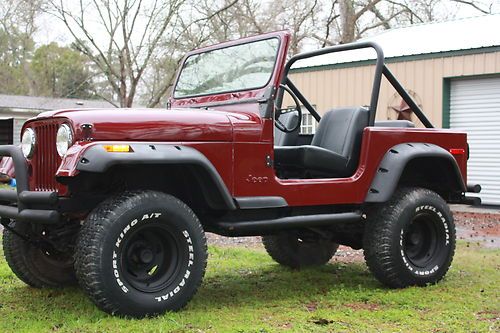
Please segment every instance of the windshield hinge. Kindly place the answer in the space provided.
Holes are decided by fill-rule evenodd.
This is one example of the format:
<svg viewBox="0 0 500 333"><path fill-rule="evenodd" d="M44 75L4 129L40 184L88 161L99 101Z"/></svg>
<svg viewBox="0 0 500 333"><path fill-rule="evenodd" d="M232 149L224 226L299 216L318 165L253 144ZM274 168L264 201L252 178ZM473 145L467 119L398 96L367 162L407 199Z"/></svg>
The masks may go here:
<svg viewBox="0 0 500 333"><path fill-rule="evenodd" d="M265 118L269 118L272 116L274 107L273 97L274 97L276 89L273 85L265 91L262 97L258 99L260 115Z"/></svg>
<svg viewBox="0 0 500 333"><path fill-rule="evenodd" d="M274 96L275 90L276 90L274 86L271 86L266 89L261 98L258 99L258 103L266 103Z"/></svg>

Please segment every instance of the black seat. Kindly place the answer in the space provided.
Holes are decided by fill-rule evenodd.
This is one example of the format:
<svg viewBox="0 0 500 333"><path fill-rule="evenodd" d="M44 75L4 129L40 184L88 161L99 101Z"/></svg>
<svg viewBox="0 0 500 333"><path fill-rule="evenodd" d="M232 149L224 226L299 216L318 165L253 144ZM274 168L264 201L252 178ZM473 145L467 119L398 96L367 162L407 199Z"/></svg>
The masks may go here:
<svg viewBox="0 0 500 333"><path fill-rule="evenodd" d="M299 128L294 131L286 133L279 130L275 128L274 137L274 146L292 146L296 145L299 134ZM297 124L298 120L298 112L293 111L282 114L279 118L280 122L287 128L292 128Z"/></svg>
<svg viewBox="0 0 500 333"><path fill-rule="evenodd" d="M275 147L275 162L278 167L289 167L302 169L307 172L310 176L317 177L348 177L354 174L358 164L361 146L362 132L369 122L369 111L364 108L342 108L328 111L322 118L310 145L291 147Z"/></svg>

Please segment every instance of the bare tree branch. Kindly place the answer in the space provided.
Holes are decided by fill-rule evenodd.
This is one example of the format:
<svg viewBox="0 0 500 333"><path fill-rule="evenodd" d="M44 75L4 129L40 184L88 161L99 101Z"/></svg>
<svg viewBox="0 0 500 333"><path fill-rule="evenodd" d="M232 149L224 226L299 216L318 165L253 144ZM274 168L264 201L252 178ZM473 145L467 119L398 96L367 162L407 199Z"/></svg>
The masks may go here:
<svg viewBox="0 0 500 333"><path fill-rule="evenodd" d="M481 12L485 14L491 14L491 6L490 4L490 8L487 10L480 8L475 2L475 1L457 0L453 0L451 1L467 5L472 7Z"/></svg>

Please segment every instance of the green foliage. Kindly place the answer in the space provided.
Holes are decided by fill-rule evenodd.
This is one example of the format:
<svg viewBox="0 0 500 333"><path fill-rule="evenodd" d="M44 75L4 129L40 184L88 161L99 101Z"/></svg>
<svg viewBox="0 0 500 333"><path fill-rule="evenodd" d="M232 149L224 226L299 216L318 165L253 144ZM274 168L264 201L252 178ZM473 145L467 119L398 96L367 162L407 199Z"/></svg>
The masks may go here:
<svg viewBox="0 0 500 333"><path fill-rule="evenodd" d="M90 99L95 97L92 71L87 58L79 52L69 47L61 47L54 43L43 45L35 49L35 43L27 34L20 32L14 27L10 27L9 31L0 28L0 94L7 94L44 96L60 98L75 98Z"/></svg>
<svg viewBox="0 0 500 333"><path fill-rule="evenodd" d="M498 291L500 251L485 249L461 243L458 248L456 259L446 278L439 284L423 288L410 288L399 290L386 289L374 279L362 263L345 264L337 263L318 268L299 271L294 271L278 266L261 250L211 247L207 275L198 293L183 311L145 320L131 320L113 317L99 311L84 295L79 289L51 290L37 290L26 287L14 275L7 266L2 256L0 260L0 332L85 332L274 332L278 331L305 332L473 332L499 331L500 327L498 321L500 302Z"/></svg>
<svg viewBox="0 0 500 333"><path fill-rule="evenodd" d="M7 32L0 27L0 93L7 94L28 94L30 91L30 85L29 78L26 72L29 71L29 60L32 54L34 47L34 43L31 38L12 27L11 31Z"/></svg>
<svg viewBox="0 0 500 333"><path fill-rule="evenodd" d="M65 98L81 98L88 99L94 96L92 85L92 74L90 70L90 66L86 63L86 58L80 53L68 47L61 47L54 43L41 46L35 51L32 61L31 66L33 73L36 90L36 95Z"/></svg>

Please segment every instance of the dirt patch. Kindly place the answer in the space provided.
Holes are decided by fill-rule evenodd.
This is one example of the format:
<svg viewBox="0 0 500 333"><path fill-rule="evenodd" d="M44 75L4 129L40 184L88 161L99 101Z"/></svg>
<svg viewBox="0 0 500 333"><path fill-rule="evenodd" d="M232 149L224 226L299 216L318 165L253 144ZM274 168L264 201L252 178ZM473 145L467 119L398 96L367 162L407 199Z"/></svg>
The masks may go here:
<svg viewBox="0 0 500 333"><path fill-rule="evenodd" d="M211 233L206 233L206 237L209 245L221 246L236 247L240 247L252 249L264 249L264 246L262 245L262 241L260 236L248 237L226 237Z"/></svg>
<svg viewBox="0 0 500 333"><path fill-rule="evenodd" d="M350 247L341 245L334 256L333 257L330 262L338 262L347 263L362 262L364 261L363 250L354 250Z"/></svg>
<svg viewBox="0 0 500 333"><path fill-rule="evenodd" d="M307 311L312 312L316 311L318 307L318 303L316 302L310 302L306 304L305 305L305 306L307 310Z"/></svg>
<svg viewBox="0 0 500 333"><path fill-rule="evenodd" d="M226 247L241 247L249 249L265 250L260 236L246 237L226 237L211 233L206 233L207 241L209 245L212 245ZM340 262L345 263L358 262L362 262L364 259L362 250L354 250L347 246L340 245L335 255L330 262Z"/></svg>
<svg viewBox="0 0 500 333"><path fill-rule="evenodd" d="M492 214L494 213L481 213L480 211L474 212L467 212L455 211L454 214L457 226L461 226L475 231L478 233L488 234L498 236L500 236L500 213Z"/></svg>
<svg viewBox="0 0 500 333"><path fill-rule="evenodd" d="M498 311L481 311L475 314L478 320L486 321L499 322L500 322L500 312Z"/></svg>
<svg viewBox="0 0 500 333"><path fill-rule="evenodd" d="M256 249L265 250L260 236L250 237L226 237L210 233L206 233L207 240L209 245L213 245L225 247L243 247L249 249ZM341 245L332 259L331 262L340 262L344 263L359 262L363 261L363 250L354 250L349 247Z"/></svg>
<svg viewBox="0 0 500 333"><path fill-rule="evenodd" d="M472 209L477 211L466 212L460 211L454 211L455 222L457 227L457 239L463 240L471 242L476 242L485 247L500 248L500 213L483 213L478 209Z"/></svg>

